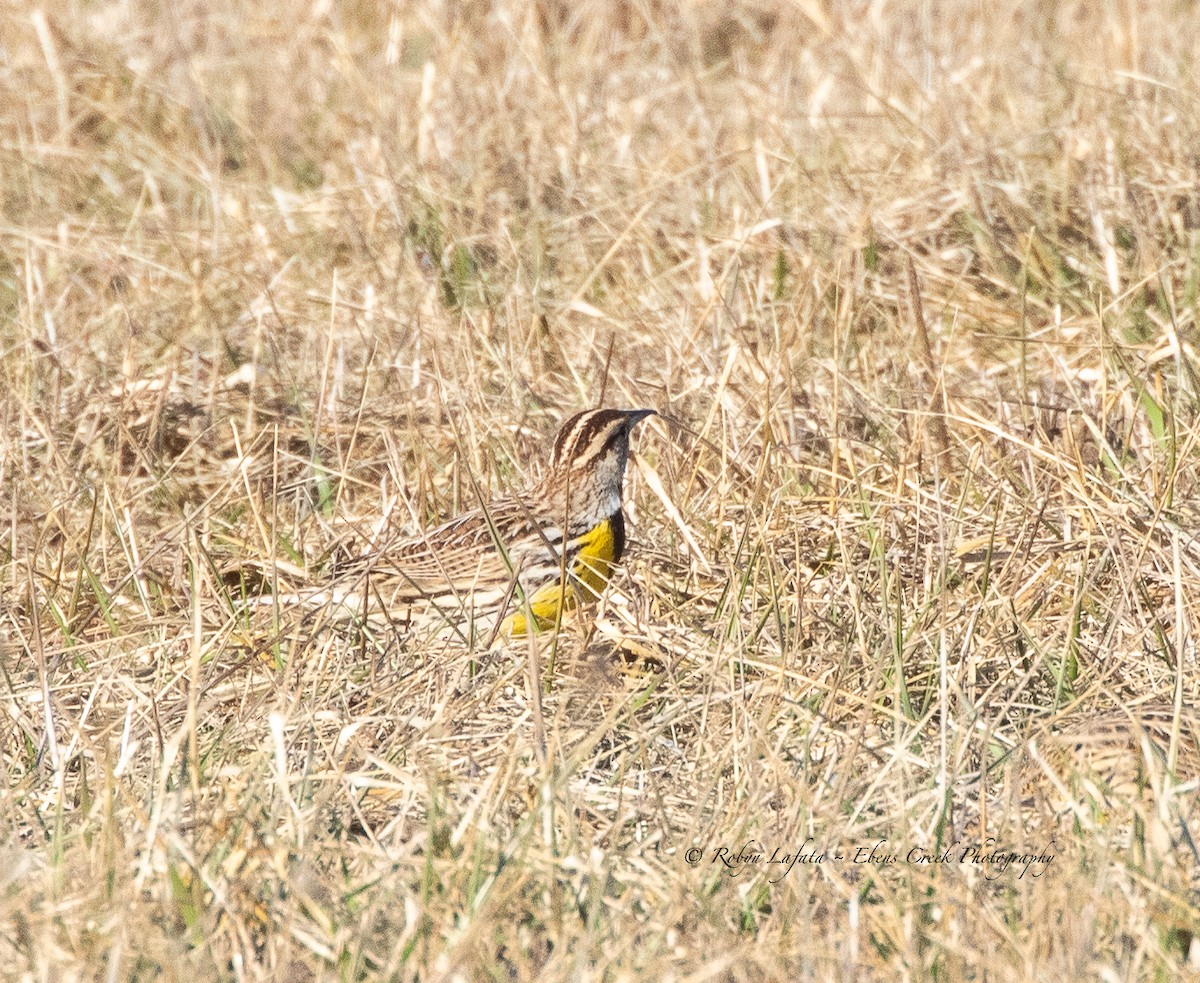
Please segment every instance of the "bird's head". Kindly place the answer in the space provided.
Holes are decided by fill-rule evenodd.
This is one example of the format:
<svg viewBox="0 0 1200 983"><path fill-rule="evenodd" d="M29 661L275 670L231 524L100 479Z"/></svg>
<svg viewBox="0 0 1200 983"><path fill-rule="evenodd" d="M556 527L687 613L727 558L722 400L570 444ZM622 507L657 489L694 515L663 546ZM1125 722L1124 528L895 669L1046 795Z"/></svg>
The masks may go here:
<svg viewBox="0 0 1200 983"><path fill-rule="evenodd" d="M620 509L624 471L628 460L630 432L635 425L656 411L645 409L626 410L610 409L593 409L576 414L563 424L555 440L547 473L540 486L547 495L565 507L569 497L570 513L594 512L599 518Z"/></svg>

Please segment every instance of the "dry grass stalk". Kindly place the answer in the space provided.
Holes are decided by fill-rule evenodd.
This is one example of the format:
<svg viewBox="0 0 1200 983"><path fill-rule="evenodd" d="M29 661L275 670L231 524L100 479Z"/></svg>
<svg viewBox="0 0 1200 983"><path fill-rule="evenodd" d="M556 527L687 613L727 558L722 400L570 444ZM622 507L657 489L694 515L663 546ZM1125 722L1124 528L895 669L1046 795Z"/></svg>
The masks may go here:
<svg viewBox="0 0 1200 983"><path fill-rule="evenodd" d="M279 4L212 4L16 6L5 21L0 175L0 664L6 725L0 748L0 959L14 978L459 979L1181 979L1199 967L1195 796L1198 609L1196 300L1200 274L1194 15L1180 5L1056 5L695 3ZM607 404L657 406L630 472L630 560L600 609L552 638L494 648L275 600L372 548L534 478L558 421L602 397ZM724 866L718 848L828 852L822 864ZM993 839L1000 850L1054 854L1041 873L967 857ZM860 847L896 859L854 863Z"/></svg>

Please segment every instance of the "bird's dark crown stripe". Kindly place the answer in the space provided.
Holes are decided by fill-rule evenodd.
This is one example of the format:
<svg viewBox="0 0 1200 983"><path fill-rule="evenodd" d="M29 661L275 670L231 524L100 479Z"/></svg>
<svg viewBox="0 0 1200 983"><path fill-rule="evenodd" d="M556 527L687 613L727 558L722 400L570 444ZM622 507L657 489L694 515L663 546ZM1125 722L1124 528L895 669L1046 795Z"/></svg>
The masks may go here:
<svg viewBox="0 0 1200 983"><path fill-rule="evenodd" d="M582 449L593 442L597 435L609 429L620 416L617 411L609 410L583 411L571 418L563 427L555 443L554 452L555 459L561 461L570 451L572 457L576 457Z"/></svg>
<svg viewBox="0 0 1200 983"><path fill-rule="evenodd" d="M555 442L551 458L554 465L559 466L570 463L575 466L585 465L600 455L611 446L611 442L620 438L629 415L626 411L607 409L580 412L570 419L563 426Z"/></svg>

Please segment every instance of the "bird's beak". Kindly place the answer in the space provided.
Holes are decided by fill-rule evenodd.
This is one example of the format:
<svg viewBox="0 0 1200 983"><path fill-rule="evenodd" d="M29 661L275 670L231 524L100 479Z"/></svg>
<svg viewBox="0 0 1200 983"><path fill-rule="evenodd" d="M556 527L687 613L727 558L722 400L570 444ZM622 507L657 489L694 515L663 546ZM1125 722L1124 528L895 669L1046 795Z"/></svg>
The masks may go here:
<svg viewBox="0 0 1200 983"><path fill-rule="evenodd" d="M627 422L626 424L627 430L631 430L639 422L649 416L653 415L657 415L655 410L649 409L639 409L627 411Z"/></svg>

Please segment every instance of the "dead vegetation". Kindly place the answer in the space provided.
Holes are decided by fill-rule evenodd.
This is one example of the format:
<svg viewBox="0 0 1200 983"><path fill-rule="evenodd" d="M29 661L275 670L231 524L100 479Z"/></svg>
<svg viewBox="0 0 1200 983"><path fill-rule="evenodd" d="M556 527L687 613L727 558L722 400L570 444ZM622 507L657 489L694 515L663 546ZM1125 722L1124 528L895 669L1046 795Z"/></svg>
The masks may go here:
<svg viewBox="0 0 1200 983"><path fill-rule="evenodd" d="M0 959L19 979L1179 979L1200 969L1196 795L1200 764L1195 623L1199 583L1196 318L1200 263L1195 14L1186 5L819 3L533 3L116 3L16 6L4 15L0 67L0 662L5 721L0 748ZM557 637L495 649L331 618L323 610L261 601L331 577L346 557L534 479L561 418L596 403L654 406L629 478L631 554L610 598Z"/></svg>

